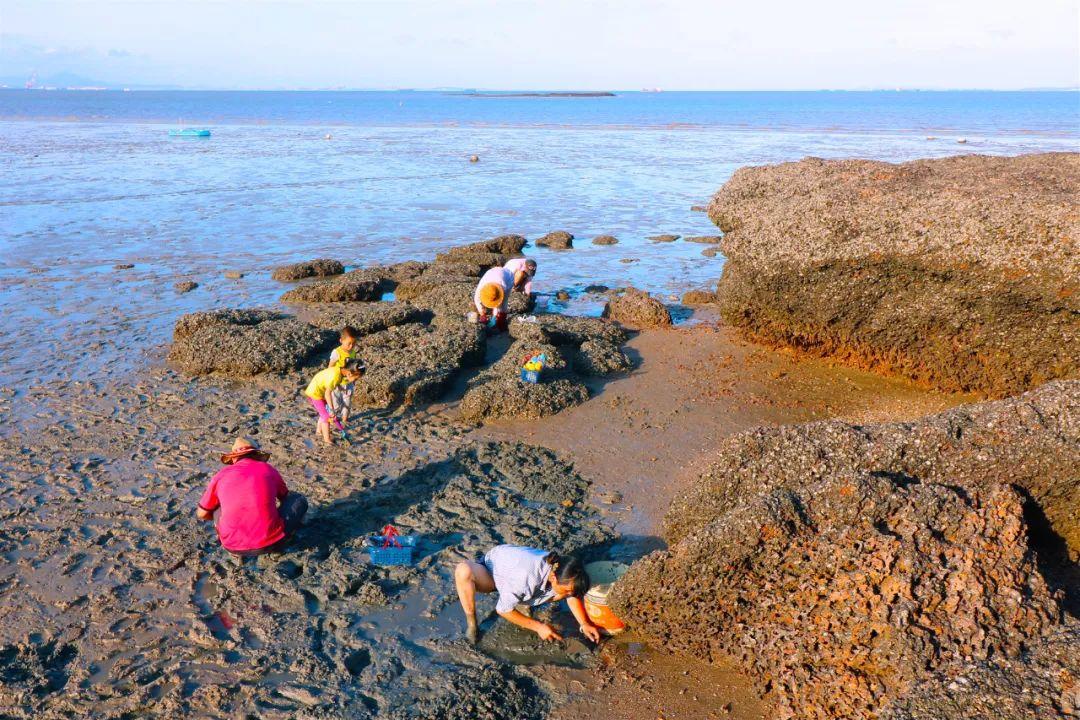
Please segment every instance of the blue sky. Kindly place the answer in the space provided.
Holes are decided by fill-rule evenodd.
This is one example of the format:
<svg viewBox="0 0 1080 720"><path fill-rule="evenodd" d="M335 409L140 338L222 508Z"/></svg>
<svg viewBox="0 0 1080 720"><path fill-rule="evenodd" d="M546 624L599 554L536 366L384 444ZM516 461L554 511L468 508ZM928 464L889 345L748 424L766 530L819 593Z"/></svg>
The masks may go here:
<svg viewBox="0 0 1080 720"><path fill-rule="evenodd" d="M1075 0L883 0L754 1L604 2L444 0L440 1L345 2L165 1L97 2L0 0L0 81L65 74L116 84L227 88L317 88L470 87L508 89L739 89L982 88L1075 87L1080 84L1080 4Z"/></svg>

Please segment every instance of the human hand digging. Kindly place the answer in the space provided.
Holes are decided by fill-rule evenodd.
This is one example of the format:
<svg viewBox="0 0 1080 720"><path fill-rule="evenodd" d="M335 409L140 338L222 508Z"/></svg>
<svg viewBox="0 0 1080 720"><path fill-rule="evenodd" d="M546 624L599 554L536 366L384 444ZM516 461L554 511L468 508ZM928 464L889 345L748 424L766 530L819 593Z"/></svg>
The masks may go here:
<svg viewBox="0 0 1080 720"><path fill-rule="evenodd" d="M594 625L581 625L580 630L583 635L594 643L599 643L601 639L601 634L598 628Z"/></svg>
<svg viewBox="0 0 1080 720"><path fill-rule="evenodd" d="M536 631L537 635L543 640L561 642L563 638L549 625L545 624L541 624L539 628Z"/></svg>

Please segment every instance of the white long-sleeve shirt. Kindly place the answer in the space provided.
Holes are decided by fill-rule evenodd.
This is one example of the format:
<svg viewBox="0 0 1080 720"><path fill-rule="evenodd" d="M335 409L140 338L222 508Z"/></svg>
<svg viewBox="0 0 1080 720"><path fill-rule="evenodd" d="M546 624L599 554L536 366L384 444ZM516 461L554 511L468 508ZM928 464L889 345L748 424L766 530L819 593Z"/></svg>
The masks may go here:
<svg viewBox="0 0 1080 720"><path fill-rule="evenodd" d="M474 292L473 302L479 314L487 314L489 309L485 307L481 301L480 294L481 288L489 284L496 284L503 288L504 294L503 302L497 309L501 312L505 312L510 293L513 288L513 273L503 267L495 267L488 270L481 278Z"/></svg>

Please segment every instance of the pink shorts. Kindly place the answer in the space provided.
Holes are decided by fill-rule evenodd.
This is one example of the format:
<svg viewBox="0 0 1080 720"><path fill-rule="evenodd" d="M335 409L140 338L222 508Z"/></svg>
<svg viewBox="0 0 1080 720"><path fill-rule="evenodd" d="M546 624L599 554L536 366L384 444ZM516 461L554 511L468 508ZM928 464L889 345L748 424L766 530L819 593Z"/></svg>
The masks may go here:
<svg viewBox="0 0 1080 720"><path fill-rule="evenodd" d="M319 400L309 397L308 399L316 410L319 416L320 422L330 423L331 417L326 402L323 400ZM344 428L340 421L334 418L334 423L338 430L343 430Z"/></svg>

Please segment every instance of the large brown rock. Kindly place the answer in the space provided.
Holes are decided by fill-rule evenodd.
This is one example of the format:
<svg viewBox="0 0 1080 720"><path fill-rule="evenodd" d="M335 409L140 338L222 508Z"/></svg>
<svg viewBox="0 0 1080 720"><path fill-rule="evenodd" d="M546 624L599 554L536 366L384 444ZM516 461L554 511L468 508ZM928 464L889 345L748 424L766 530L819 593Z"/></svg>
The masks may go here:
<svg viewBox="0 0 1080 720"><path fill-rule="evenodd" d="M880 720L1054 720L1076 717L1080 712L1080 622L1070 618L1064 625L1016 659L1000 658L972 663L951 673L938 673L886 709Z"/></svg>
<svg viewBox="0 0 1080 720"><path fill-rule="evenodd" d="M713 304L717 301L717 296L715 292L700 290L688 290L683 295L681 299L682 304L687 306Z"/></svg>
<svg viewBox="0 0 1080 720"><path fill-rule="evenodd" d="M670 549L642 558L617 585L610 600L621 615L657 644L711 661L734 659L747 670L785 718L870 718L895 707L914 712L946 703L949 684L977 663L983 663L981 698L1007 694L1015 676L1058 676L1057 684L1044 683L1043 697L1064 693L1072 682L1057 653L1038 651L1071 625L1061 606L1076 608L1077 513L1080 479L1080 382L1055 382L1019 398L963 407L915 422L862 427L833 422L757 430L725 441L699 483L673 503L662 531ZM968 717L909 713L894 717ZM1061 540L1072 542L1072 559Z"/></svg>
<svg viewBox="0 0 1080 720"><path fill-rule="evenodd" d="M497 265L501 265L511 258L520 256L527 241L523 236L510 234L496 237L491 239L453 248L436 256L435 264L445 264L468 263L480 265L485 269Z"/></svg>
<svg viewBox="0 0 1080 720"><path fill-rule="evenodd" d="M322 258L276 267L272 272L272 279L280 281L294 281L311 277L327 277L341 274L345 271L343 265L340 261L329 259Z"/></svg>
<svg viewBox="0 0 1080 720"><path fill-rule="evenodd" d="M429 325L413 323L393 327L363 337L358 344L358 353L368 367L363 380L356 385L353 403L382 407L415 405L438 399L450 385L461 369L483 364L487 339L481 329L463 320L439 319Z"/></svg>
<svg viewBox="0 0 1080 720"><path fill-rule="evenodd" d="M540 419L585 402L589 396L588 389L569 372L569 363L561 351L555 346L527 341L515 341L500 360L471 381L459 408L464 419L471 422L482 422L510 418ZM526 355L531 355L544 352L548 358L548 364L541 376L541 382L533 384L521 381L520 372Z"/></svg>
<svg viewBox="0 0 1080 720"><path fill-rule="evenodd" d="M566 345L576 347L587 341L600 341L621 346L627 339L627 333L616 324L602 319L572 316L550 313L542 313L531 316L513 318L508 326L511 337L520 340L526 340L536 343L547 343L558 346Z"/></svg>
<svg viewBox="0 0 1080 720"><path fill-rule="evenodd" d="M623 294L612 298L605 306L602 316L635 328L650 328L672 325L672 319L670 313L664 304L643 291L632 288L628 288Z"/></svg>
<svg viewBox="0 0 1080 720"><path fill-rule="evenodd" d="M568 232L559 230L551 232L537 239L534 244L539 247L547 247L553 249L572 249L574 236Z"/></svg>
<svg viewBox="0 0 1080 720"><path fill-rule="evenodd" d="M413 261L387 266L375 266L354 270L330 279L300 285L285 293L281 298L281 302L289 304L344 302L367 302L380 300L384 294L394 291L398 284L419 276L426 270L427 264Z"/></svg>
<svg viewBox="0 0 1080 720"><path fill-rule="evenodd" d="M232 377L247 377L268 372L282 372L303 367L313 362L315 357L326 351L335 339L335 333L312 326L277 312L266 310L230 310L185 314L175 324L173 342L168 354L168 361L187 374L197 376L216 374Z"/></svg>
<svg viewBox="0 0 1080 720"><path fill-rule="evenodd" d="M664 537L675 543L746 499L834 476L854 476L864 473L884 474L904 482L952 483L974 488L987 488L1006 481L1019 487L1035 501L1055 534L1064 539L1073 552L1080 553L1080 381L1057 381L1020 396L1003 400L966 405L912 422L857 426L836 420L775 428L764 428L736 436L722 443L713 462L692 491L676 497L664 522Z"/></svg>
<svg viewBox="0 0 1080 720"><path fill-rule="evenodd" d="M297 313L298 318L322 329L338 331L346 326L350 326L360 335L367 335L392 327L409 323L430 321L432 313L404 302L366 302L364 303L327 303L302 306Z"/></svg>
<svg viewBox="0 0 1080 720"><path fill-rule="evenodd" d="M942 388L1003 396L1028 389L1053 378L1080 376L1080 219L1075 198L1080 197L1080 154L1057 153L1009 158L969 156L895 164L857 160L831 161L812 159L780 165L740 169L710 202L709 215L724 232L722 247L726 260L718 290L723 318L758 339L844 359L855 364L902 375Z"/></svg>
<svg viewBox="0 0 1080 720"><path fill-rule="evenodd" d="M463 418L474 423L509 418L538 419L586 402L590 394L583 380L588 376L604 376L632 369L632 362L620 348L628 336L619 326L603 320L548 314L513 318L509 329L514 341L501 359L470 381L460 406ZM547 364L538 384L521 382L520 373L525 359L538 353L547 354Z"/></svg>
<svg viewBox="0 0 1080 720"><path fill-rule="evenodd" d="M633 366L631 360L620 348L618 343L601 340L589 340L582 343L573 355L572 366L575 372L587 376L605 376L615 373L629 371Z"/></svg>

